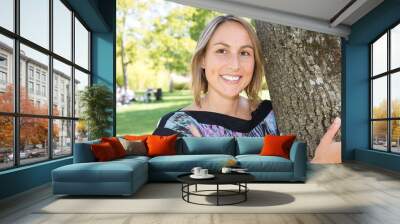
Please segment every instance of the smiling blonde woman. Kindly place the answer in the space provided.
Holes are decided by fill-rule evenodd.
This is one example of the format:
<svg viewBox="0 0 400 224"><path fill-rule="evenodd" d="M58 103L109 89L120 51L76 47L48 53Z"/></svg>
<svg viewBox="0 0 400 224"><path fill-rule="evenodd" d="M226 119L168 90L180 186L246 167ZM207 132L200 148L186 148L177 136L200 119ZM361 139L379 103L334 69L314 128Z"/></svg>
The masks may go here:
<svg viewBox="0 0 400 224"><path fill-rule="evenodd" d="M261 89L261 84L264 73L264 67L260 43L254 30L248 22L238 17L231 15L215 17L205 28L199 38L192 60L191 68L192 72L192 87L194 100L192 104L184 108L164 115L160 120L153 134L160 135L168 135L177 133L181 136L257 136L263 136L267 134L278 135L278 129L276 124L271 102L267 100L261 101L258 95ZM244 91L247 97L239 96Z"/></svg>

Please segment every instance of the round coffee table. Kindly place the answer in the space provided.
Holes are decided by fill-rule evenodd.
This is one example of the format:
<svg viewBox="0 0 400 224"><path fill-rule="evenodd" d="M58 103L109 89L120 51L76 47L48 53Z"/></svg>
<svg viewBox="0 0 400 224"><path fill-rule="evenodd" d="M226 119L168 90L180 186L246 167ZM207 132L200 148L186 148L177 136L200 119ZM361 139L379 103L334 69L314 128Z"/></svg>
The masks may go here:
<svg viewBox="0 0 400 224"><path fill-rule="evenodd" d="M253 175L246 173L231 173L225 174L219 173L213 174L215 177L211 179L194 179L190 177L191 173L186 174L178 175L177 180L183 184L181 189L182 193L182 199L187 202L190 203L202 205L217 205L217 206L238 204L247 200L247 193L249 190L246 184L255 180L255 177ZM190 200L190 196L216 197L216 204L207 204L197 203ZM220 203L221 197L231 197L234 196L240 196L239 200L229 203ZM201 185L216 185L216 190L198 190L196 186L200 184ZM220 189L220 185L234 185L238 186L238 190L228 190ZM195 185L195 191L190 191L190 186ZM206 194L204 193L215 192L215 194Z"/></svg>

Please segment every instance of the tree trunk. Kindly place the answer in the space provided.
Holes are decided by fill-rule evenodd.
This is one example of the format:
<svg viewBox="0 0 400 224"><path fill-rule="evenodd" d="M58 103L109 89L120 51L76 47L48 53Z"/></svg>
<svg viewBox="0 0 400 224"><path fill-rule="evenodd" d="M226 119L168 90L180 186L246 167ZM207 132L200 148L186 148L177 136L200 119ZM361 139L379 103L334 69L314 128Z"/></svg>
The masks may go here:
<svg viewBox="0 0 400 224"><path fill-rule="evenodd" d="M125 53L125 39L124 35L125 33L126 17L127 17L125 13L123 13L122 20L122 27L123 27L120 34L121 36L121 47L120 45L121 51L121 58L123 74L124 84L124 104L127 91L128 82L127 75L127 65L130 63L126 62Z"/></svg>
<svg viewBox="0 0 400 224"><path fill-rule="evenodd" d="M341 41L339 37L305 30L296 28L256 21L256 30L262 46L265 60L265 64L266 78L274 111L276 115L277 123L280 132L284 134L296 134L298 139L307 143L308 149L308 157L312 158L321 138L336 116L340 118L341 108ZM340 141L340 132L335 139Z"/></svg>

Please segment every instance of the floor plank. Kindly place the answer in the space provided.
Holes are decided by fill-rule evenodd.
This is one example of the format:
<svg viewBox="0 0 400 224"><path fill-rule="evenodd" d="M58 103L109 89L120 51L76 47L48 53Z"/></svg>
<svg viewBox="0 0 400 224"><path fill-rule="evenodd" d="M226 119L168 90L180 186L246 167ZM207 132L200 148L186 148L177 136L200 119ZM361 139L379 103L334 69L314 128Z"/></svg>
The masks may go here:
<svg viewBox="0 0 400 224"><path fill-rule="evenodd" d="M275 224L286 223L290 224L295 223L317 224L321 223L360 224L368 223L391 224L400 224L400 174L354 162L348 162L338 165L309 165L308 170L308 183L314 183L322 186L340 197L347 202L362 205L362 212L357 214L39 214L33 213L37 208L53 201L57 198L52 195L50 185L45 185L0 201L0 223L31 224L54 224L75 223L90 224L94 223L121 224L139 223L144 224L215 224L225 223L234 224L259 224L264 223Z"/></svg>

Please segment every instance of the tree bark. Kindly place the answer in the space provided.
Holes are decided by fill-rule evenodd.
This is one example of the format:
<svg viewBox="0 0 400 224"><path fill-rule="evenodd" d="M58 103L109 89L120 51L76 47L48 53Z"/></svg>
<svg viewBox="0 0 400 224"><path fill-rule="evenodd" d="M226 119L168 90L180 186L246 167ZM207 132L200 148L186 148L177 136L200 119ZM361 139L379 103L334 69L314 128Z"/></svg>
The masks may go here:
<svg viewBox="0 0 400 224"><path fill-rule="evenodd" d="M268 84L271 99L280 132L284 134L296 134L298 139L307 143L308 158L312 158L321 138L336 116L340 118L341 108L341 41L339 37L305 30L296 28L256 21L256 27L257 33L262 45L265 62L266 80ZM335 139L340 141L340 131Z"/></svg>

